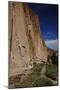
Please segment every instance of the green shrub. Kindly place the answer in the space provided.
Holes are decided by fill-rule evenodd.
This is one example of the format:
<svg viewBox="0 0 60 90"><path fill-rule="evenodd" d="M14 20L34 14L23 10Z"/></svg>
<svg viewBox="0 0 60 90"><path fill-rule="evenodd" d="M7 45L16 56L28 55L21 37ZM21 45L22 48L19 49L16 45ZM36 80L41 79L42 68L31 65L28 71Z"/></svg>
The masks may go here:
<svg viewBox="0 0 60 90"><path fill-rule="evenodd" d="M56 54L54 52L53 55L51 57L52 64L54 64L58 65L58 56L54 55Z"/></svg>
<svg viewBox="0 0 60 90"><path fill-rule="evenodd" d="M46 76L54 80L56 79L57 76L58 78L58 73L57 66L53 64L47 64L46 69Z"/></svg>
<svg viewBox="0 0 60 90"><path fill-rule="evenodd" d="M40 75L41 70L44 64L36 63L38 64L34 63L33 62L32 74L39 75Z"/></svg>
<svg viewBox="0 0 60 90"><path fill-rule="evenodd" d="M45 86L53 86L54 85L51 81L46 78L39 78L41 79L37 79L33 84L34 87Z"/></svg>

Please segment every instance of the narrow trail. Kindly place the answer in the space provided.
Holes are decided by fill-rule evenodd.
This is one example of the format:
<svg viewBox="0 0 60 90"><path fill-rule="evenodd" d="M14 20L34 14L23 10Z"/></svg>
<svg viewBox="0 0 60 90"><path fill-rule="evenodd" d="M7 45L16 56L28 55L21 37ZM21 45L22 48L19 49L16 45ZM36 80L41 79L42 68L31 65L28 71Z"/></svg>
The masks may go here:
<svg viewBox="0 0 60 90"><path fill-rule="evenodd" d="M41 73L41 77L44 77L45 76L46 68L46 64L44 64L44 66L42 68Z"/></svg>

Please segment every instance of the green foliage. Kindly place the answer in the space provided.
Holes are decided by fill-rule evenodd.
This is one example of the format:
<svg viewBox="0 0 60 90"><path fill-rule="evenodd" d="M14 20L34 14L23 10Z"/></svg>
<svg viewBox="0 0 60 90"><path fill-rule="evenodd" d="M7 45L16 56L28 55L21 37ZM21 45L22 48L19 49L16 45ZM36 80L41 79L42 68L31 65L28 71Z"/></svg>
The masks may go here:
<svg viewBox="0 0 60 90"><path fill-rule="evenodd" d="M37 79L33 84L34 87L45 86L50 86L54 85L51 81L46 78L39 78L41 79Z"/></svg>
<svg viewBox="0 0 60 90"><path fill-rule="evenodd" d="M58 65L58 56L54 55L56 54L54 52L53 55L51 57L52 63Z"/></svg>
<svg viewBox="0 0 60 90"><path fill-rule="evenodd" d="M47 86L53 86L54 85L51 81L46 78L38 77L34 78L36 77L33 78L32 79L30 75L29 78L27 78L24 82L20 83L16 83L15 87L18 88L18 87L22 88L29 87L34 87Z"/></svg>
<svg viewBox="0 0 60 90"><path fill-rule="evenodd" d="M57 76L58 78L58 70L57 65L51 64L47 64L46 69L46 76L47 76L52 79L55 80L56 78Z"/></svg>
<svg viewBox="0 0 60 90"><path fill-rule="evenodd" d="M44 64L42 64L36 63L38 64L34 63L33 62L32 74L36 75L40 75L41 70Z"/></svg>

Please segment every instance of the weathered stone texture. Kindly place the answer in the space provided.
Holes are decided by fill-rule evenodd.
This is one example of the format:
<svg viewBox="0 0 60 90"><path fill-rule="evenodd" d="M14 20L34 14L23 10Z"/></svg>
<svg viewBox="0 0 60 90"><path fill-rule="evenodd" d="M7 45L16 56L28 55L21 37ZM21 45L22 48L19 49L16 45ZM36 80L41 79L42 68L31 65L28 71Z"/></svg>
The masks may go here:
<svg viewBox="0 0 60 90"><path fill-rule="evenodd" d="M10 47L9 52L10 52L9 65L9 76L12 76L17 74L21 74L23 73L25 69L33 67L31 65L30 67L31 63L35 62L39 63L38 62L40 63L42 61L47 62L47 48L45 44L43 39L42 39L40 27L38 15L37 15L30 9L26 3L10 2L8 3L10 4L9 7L10 12L9 21L9 34L10 32L9 39L10 44L9 49Z"/></svg>

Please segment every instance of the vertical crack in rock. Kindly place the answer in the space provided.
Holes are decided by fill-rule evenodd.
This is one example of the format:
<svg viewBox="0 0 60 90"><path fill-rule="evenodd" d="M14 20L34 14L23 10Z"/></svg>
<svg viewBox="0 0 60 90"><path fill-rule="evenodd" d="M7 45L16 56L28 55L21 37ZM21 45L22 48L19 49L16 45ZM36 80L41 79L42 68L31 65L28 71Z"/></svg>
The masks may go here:
<svg viewBox="0 0 60 90"><path fill-rule="evenodd" d="M29 47L30 59L34 58L35 54L35 49L34 44L32 40L32 35L31 34L32 28L28 28L31 27L31 22L29 13L29 9L27 4L23 4L23 7L25 16L24 21L25 19L25 29L28 41L29 45Z"/></svg>

